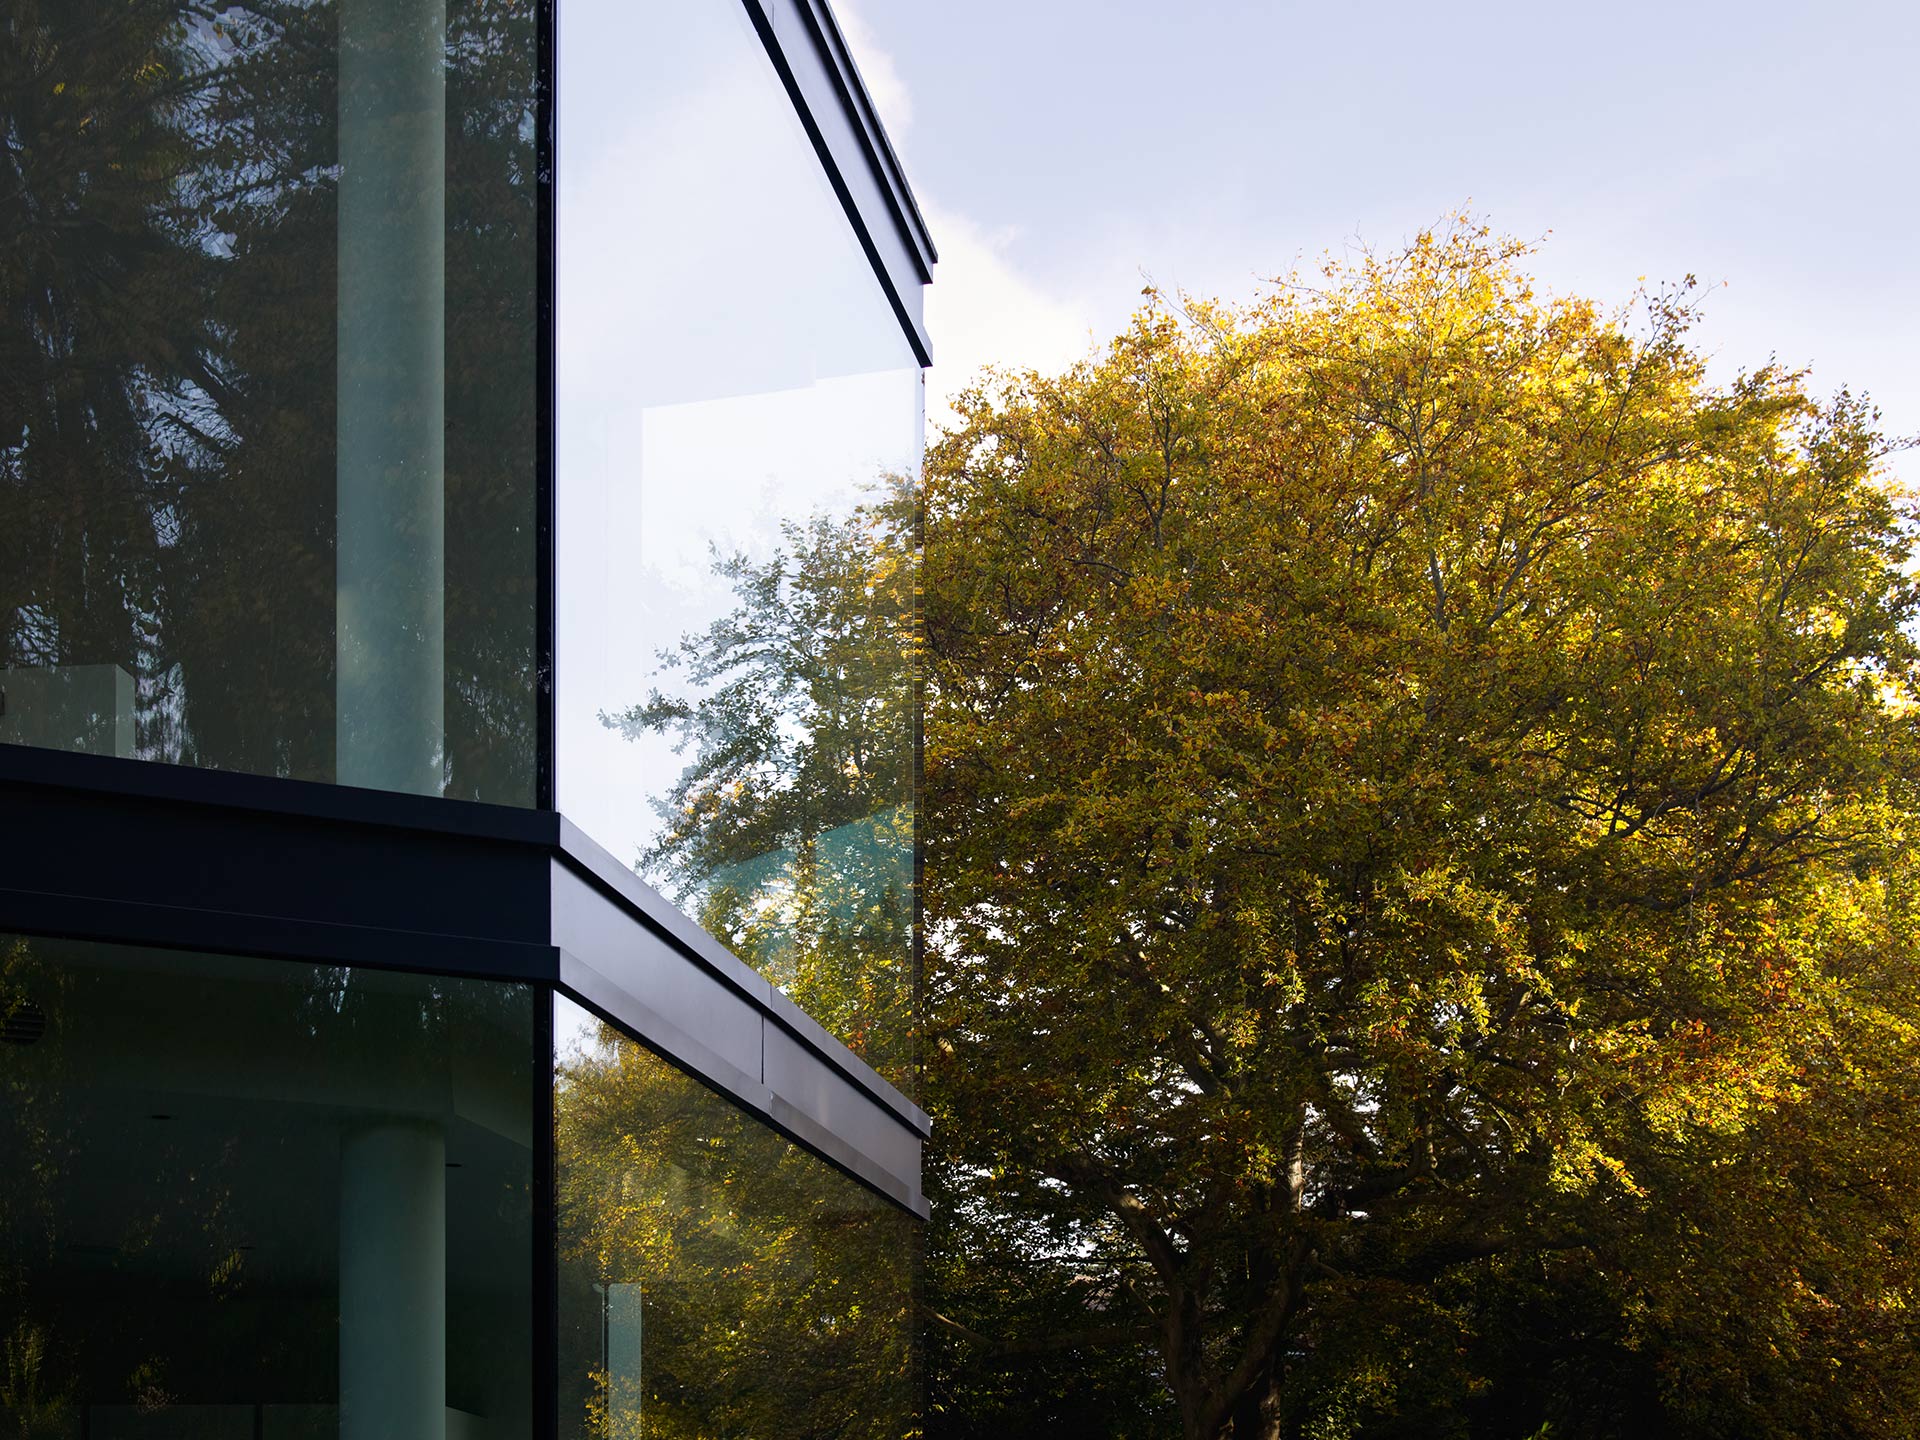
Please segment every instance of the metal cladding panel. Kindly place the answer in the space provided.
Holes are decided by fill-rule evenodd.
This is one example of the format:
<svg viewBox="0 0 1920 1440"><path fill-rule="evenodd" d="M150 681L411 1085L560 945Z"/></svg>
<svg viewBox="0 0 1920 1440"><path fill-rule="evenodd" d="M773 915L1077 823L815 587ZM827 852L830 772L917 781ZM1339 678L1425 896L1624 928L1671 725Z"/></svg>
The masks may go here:
<svg viewBox="0 0 1920 1440"><path fill-rule="evenodd" d="M928 1118L755 972L556 815L0 745L0 931L558 985L592 1009L893 1203L925 1216L919 1167Z"/></svg>
<svg viewBox="0 0 1920 1440"><path fill-rule="evenodd" d="M613 873L592 843L565 826L566 852L552 860L553 932L562 987L596 1013L897 1204L925 1217L920 1178L921 1148L929 1123L920 1111L805 1016L759 974L747 968L630 874Z"/></svg>
<svg viewBox="0 0 1920 1440"><path fill-rule="evenodd" d="M558 818L559 848L578 875L589 878L629 912L641 918L727 984L760 1003L777 994L765 977L741 960L661 894L563 815Z"/></svg>
<svg viewBox="0 0 1920 1440"><path fill-rule="evenodd" d="M553 963L545 925L544 860L551 817L466 804L0 745L0 929L120 942L528 979L552 975Z"/></svg>
<svg viewBox="0 0 1920 1440"><path fill-rule="evenodd" d="M931 1134L931 1121L926 1113L892 1086L780 990L775 988L771 991L769 1011L770 1022L784 1028L800 1041L803 1047L818 1056L829 1057L829 1065L846 1078L862 1093L893 1113L898 1120L923 1138Z"/></svg>
<svg viewBox="0 0 1920 1440"><path fill-rule="evenodd" d="M662 1025L757 1084L761 1077L762 1020L768 983L756 977L760 993L755 996L729 983L667 939L562 860L552 861L553 945L603 980L600 996L582 995L611 1018L643 1032L648 1024L661 1033L660 1048L672 1050Z"/></svg>
<svg viewBox="0 0 1920 1440"><path fill-rule="evenodd" d="M832 1144L852 1153L847 1166L909 1207L925 1214L920 1183L922 1136L818 1055L783 1027L770 1021L765 1027L765 1081L773 1096L771 1118L798 1137L818 1146L828 1136Z"/></svg>
<svg viewBox="0 0 1920 1440"><path fill-rule="evenodd" d="M550 946L470 937L378 930L256 913L196 910L173 906L121 902L90 895L73 895L0 888L0 934L37 935L112 944L254 956L316 964L337 964L524 983L551 983L557 975L557 957Z"/></svg>
<svg viewBox="0 0 1920 1440"><path fill-rule="evenodd" d="M671 1022L636 997L622 985L567 951L559 952L558 978L563 989L593 1012L619 1028L641 1038L651 1048L756 1114L765 1115L771 1107L772 1097L755 1072L747 1072L715 1052L690 1033Z"/></svg>

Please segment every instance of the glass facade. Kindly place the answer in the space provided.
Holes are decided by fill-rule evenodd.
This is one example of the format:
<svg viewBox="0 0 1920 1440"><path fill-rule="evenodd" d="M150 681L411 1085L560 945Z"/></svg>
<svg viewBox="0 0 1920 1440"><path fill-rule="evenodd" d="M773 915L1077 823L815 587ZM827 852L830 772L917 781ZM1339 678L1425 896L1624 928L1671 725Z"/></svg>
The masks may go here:
<svg viewBox="0 0 1920 1440"><path fill-rule="evenodd" d="M775 982L897 1084L909 1082L914 808L914 485L923 433L921 369L741 4L650 5L574 0L560 13L557 379L556 791L560 810Z"/></svg>
<svg viewBox="0 0 1920 1440"><path fill-rule="evenodd" d="M917 745L917 479L923 408L916 307L889 298L926 278L904 188L840 195L850 162L893 164L826 26L782 41L756 0L45 0L0 7L0 812L0 1435L67 1440L483 1440L487 1437L905 1437L918 1432L914 1299L926 1117L849 1055L912 1085ZM824 1035L580 837L584 833L791 994ZM371 791L508 805L399 804Z"/></svg>
<svg viewBox="0 0 1920 1440"><path fill-rule="evenodd" d="M519 985L15 937L0 940L0 1279L0 1429L27 1437L525 1437L531 1428L536 1353L533 1206L537 1082L534 991ZM565 1440L653 1437L902 1437L915 1432L918 1391L912 1303L918 1268L918 1223L563 997L554 1006L552 1101L558 1302L558 1434Z"/></svg>
<svg viewBox="0 0 1920 1440"><path fill-rule="evenodd" d="M209 8L182 0L77 0L16 11L0 61L0 234L0 742L525 806L551 802L900 1085L912 1083L916 477L924 411L920 363L743 4L568 0L557 17L557 315L541 324L540 7L533 0L255 0ZM540 355L553 345L554 534L542 537ZM542 734L542 651L551 644L552 728ZM540 607L543 539L552 545L553 615Z"/></svg>
<svg viewBox="0 0 1920 1440"><path fill-rule="evenodd" d="M0 741L524 805L535 802L537 223L534 0L254 0L210 6L179 0L66 0L9 8L0 32L0 658Z"/></svg>
<svg viewBox="0 0 1920 1440"><path fill-rule="evenodd" d="M762 1127L642 1047L563 1000L556 1010L556 1175L560 1302L559 1429L560 1440L807 1440L897 1440L916 1431L917 1366L912 1309L917 1258L917 1223L785 1139Z"/></svg>
<svg viewBox="0 0 1920 1440"><path fill-rule="evenodd" d="M20 938L0 941L0 1434L65 1439L462 1436L525 1440L532 1410L534 1055L533 991L523 986Z"/></svg>

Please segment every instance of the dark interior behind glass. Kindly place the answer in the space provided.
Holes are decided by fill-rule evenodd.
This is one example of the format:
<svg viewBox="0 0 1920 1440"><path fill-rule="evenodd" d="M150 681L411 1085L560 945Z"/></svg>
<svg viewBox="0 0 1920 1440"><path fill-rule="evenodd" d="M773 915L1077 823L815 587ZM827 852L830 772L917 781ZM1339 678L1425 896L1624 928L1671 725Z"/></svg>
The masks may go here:
<svg viewBox="0 0 1920 1440"><path fill-rule="evenodd" d="M532 1402L532 994L527 987L42 940L2 939L0 955L0 1433L38 1437L306 1437L446 1434L524 1440Z"/></svg>
<svg viewBox="0 0 1920 1440"><path fill-rule="evenodd" d="M261 0L206 6L175 0L63 0L9 7L0 54L0 622L0 741L520 804L534 801L536 219L533 0Z"/></svg>

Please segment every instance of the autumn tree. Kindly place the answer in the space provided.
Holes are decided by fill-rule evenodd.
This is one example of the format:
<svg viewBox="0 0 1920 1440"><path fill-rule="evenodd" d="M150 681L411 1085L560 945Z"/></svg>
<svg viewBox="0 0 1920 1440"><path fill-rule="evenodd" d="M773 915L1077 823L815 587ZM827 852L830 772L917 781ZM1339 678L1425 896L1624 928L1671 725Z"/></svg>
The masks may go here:
<svg viewBox="0 0 1920 1440"><path fill-rule="evenodd" d="M1393 254L1340 263L1245 308L1153 303L1106 352L1062 374L989 377L930 451L926 484L928 1064L947 1252L935 1251L938 1430L974 1434L967 1406L1050 1354L1080 1356L1094 1383L1151 1367L1170 1400L1163 1428L1192 1440L1292 1436L1907 1435L1920 1400L1911 1227L1920 1207L1911 833L1916 817L1910 514L1891 486L1872 409L1846 394L1818 403L1802 374L1773 365L1717 385L1691 340L1688 292L1643 295L1620 314L1532 287L1524 249L1464 221Z"/></svg>

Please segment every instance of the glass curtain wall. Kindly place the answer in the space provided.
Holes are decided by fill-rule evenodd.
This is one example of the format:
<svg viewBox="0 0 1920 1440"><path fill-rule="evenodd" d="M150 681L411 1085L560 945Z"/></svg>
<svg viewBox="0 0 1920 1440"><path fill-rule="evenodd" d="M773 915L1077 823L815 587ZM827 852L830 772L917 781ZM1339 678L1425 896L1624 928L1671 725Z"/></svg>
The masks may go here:
<svg viewBox="0 0 1920 1440"><path fill-rule="evenodd" d="M36 939L0 938L0 1318L0 1433L42 1440L393 1440L523 1440L532 1430L534 992L521 986Z"/></svg>
<svg viewBox="0 0 1920 1440"><path fill-rule="evenodd" d="M536 371L535 0L5 0L0 6L0 613L0 741L516 804L532 804L535 771Z"/></svg>
<svg viewBox="0 0 1920 1440"><path fill-rule="evenodd" d="M560 1335L558 1435L566 1440L894 1440L916 1433L917 1359L913 1305L918 1223L742 1113L639 1045L562 1000L555 1009L556 1159Z"/></svg>
<svg viewBox="0 0 1920 1440"><path fill-rule="evenodd" d="M557 1343L557 1425L562 1440L896 1440L917 1432L918 1366L914 1313L919 1223L562 997L553 1004L551 1112L535 1100L548 1082L535 991L520 985L8 936L0 944L0 1311L0 1432L40 1440L519 1440L534 1431L536 1351ZM533 1149L553 1123L555 1230L533 1235ZM534 1244L555 1247L559 1332L535 1331Z"/></svg>
<svg viewBox="0 0 1920 1440"><path fill-rule="evenodd" d="M568 0L559 29L556 789L560 808L903 1088L912 1084L915 486L923 437L920 368L740 0L671 5Z"/></svg>

